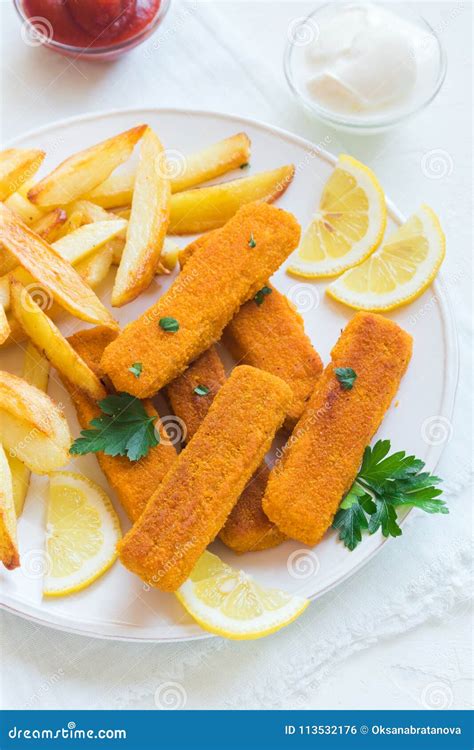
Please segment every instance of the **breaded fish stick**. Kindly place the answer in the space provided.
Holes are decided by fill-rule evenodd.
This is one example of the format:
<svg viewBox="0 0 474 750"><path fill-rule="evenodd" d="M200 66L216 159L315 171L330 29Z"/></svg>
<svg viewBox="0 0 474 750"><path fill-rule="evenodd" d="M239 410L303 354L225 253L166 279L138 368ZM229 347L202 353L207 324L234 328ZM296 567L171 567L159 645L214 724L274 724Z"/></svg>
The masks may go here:
<svg viewBox="0 0 474 750"><path fill-rule="evenodd" d="M273 436L282 423L291 398L291 392L286 383L264 371L245 366L234 368L230 377L218 393L201 425L151 498L139 519L118 545L119 556L124 565L151 585L165 591L175 591L185 581L199 557L220 530L247 483L257 468L271 444Z"/></svg>
<svg viewBox="0 0 474 750"><path fill-rule="evenodd" d="M164 428L160 427L160 434L163 439L158 446L151 448L148 454L136 462L131 462L126 456L109 456L103 453L96 454L100 466L110 485L114 489L130 520L134 521L139 517L145 506L147 501L177 458L176 449L167 438ZM89 366L100 378L102 374L99 364L104 348L116 337L117 333L109 328L103 326L80 331L67 340ZM75 386L63 378L63 382L69 393L76 409L78 420L82 429L89 427L90 420L100 416L101 411L95 402ZM145 409L150 416L158 416L151 402L145 402Z"/></svg>
<svg viewBox="0 0 474 750"><path fill-rule="evenodd" d="M238 553L267 549L278 545L286 538L265 515L262 509L262 500L269 474L268 466L263 462L247 485L220 532L219 537L229 548ZM184 373L168 385L166 392L174 414L184 421L187 429L187 442L191 439L207 413L218 390L227 381L224 368L215 348L211 347L189 366ZM204 395L199 395L195 390L203 387L210 390Z"/></svg>
<svg viewBox="0 0 474 750"><path fill-rule="evenodd" d="M359 470L364 450L377 430L398 388L411 356L413 339L395 323L379 315L359 311L349 322L332 351L332 360L321 376L305 412L295 429L280 460L272 470L263 501L263 510L278 528L292 538L309 545L316 545L330 526L344 494L351 486ZM336 376L335 368L351 368L357 373L352 389L345 390Z"/></svg>
<svg viewBox="0 0 474 750"><path fill-rule="evenodd" d="M203 250L195 252L173 284L157 302L137 320L127 326L117 339L106 348L101 363L117 389L139 397L151 396L185 370L186 366L219 339L224 328L241 305L255 294L298 244L300 233L299 225L290 213L266 204L248 204L240 209L214 239L210 239ZM143 364L140 378L136 378L128 369L136 362Z"/></svg>
<svg viewBox="0 0 474 750"><path fill-rule="evenodd" d="M165 391L173 412L176 416L184 421L186 428L186 441L189 442L203 421L217 392L226 381L226 375L223 365L215 347L213 346L202 354L177 378L167 385ZM195 389L202 385L208 392L197 393Z"/></svg>
<svg viewBox="0 0 474 750"><path fill-rule="evenodd" d="M290 385L294 396L289 412L284 425L291 430L301 416L323 368L321 360L304 331L304 325L301 317L284 295L277 290L270 284L266 284L266 294L262 292L254 299L248 301L242 306L224 330L223 343L238 362L257 367L278 376ZM180 263L183 268L194 252L205 246L209 238L220 230L216 230L192 242L180 255Z"/></svg>

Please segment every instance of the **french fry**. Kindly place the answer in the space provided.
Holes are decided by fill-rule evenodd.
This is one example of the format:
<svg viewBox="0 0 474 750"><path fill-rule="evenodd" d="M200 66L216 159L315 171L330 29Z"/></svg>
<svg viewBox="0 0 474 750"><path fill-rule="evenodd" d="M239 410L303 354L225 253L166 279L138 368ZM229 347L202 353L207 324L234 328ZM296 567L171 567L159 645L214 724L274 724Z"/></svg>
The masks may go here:
<svg viewBox="0 0 474 750"><path fill-rule="evenodd" d="M135 181L135 172L125 171L111 174L107 179L84 197L87 200L105 209L113 208L131 204Z"/></svg>
<svg viewBox="0 0 474 750"><path fill-rule="evenodd" d="M102 384L98 378L79 356L50 319L19 282L12 280L11 295L12 310L14 315L31 341L46 357L53 366L72 383L85 392L93 399L98 400L105 397L106 393Z"/></svg>
<svg viewBox="0 0 474 750"><path fill-rule="evenodd" d="M15 255L18 261L52 296L66 310L80 319L93 323L117 327L116 323L111 315L94 293L84 282L69 262L13 215L5 206L0 204L0 242L4 244L11 253Z"/></svg>
<svg viewBox="0 0 474 750"><path fill-rule="evenodd" d="M93 253L127 228L127 222L123 219L115 219L84 224L74 231L52 244L53 249L73 265L84 259Z"/></svg>
<svg viewBox="0 0 474 750"><path fill-rule="evenodd" d="M165 174L160 171L160 160L166 155L163 147L153 130L149 127L142 140L130 216L127 229L126 241L116 276L112 296L112 306L121 306L133 300L148 287L154 277L161 253L169 219L169 208L171 195L169 181Z"/></svg>
<svg viewBox="0 0 474 750"><path fill-rule="evenodd" d="M294 172L294 165L287 165L271 171L259 173L250 177L221 183L213 186L184 191L172 196L171 203L170 223L168 229L168 234L191 234L204 232L221 227L233 216L240 207L251 202L264 202L271 203L284 193L293 178Z"/></svg>
<svg viewBox="0 0 474 750"><path fill-rule="evenodd" d="M22 184L38 170L45 156L45 152L37 149L22 149L12 148L0 152L0 200L3 201L18 190Z"/></svg>
<svg viewBox="0 0 474 750"><path fill-rule="evenodd" d="M104 247L99 249L96 253L77 264L76 269L85 282L92 288L97 287L106 277L111 267L113 259L113 249L109 243Z"/></svg>
<svg viewBox="0 0 474 750"><path fill-rule="evenodd" d="M78 269L79 275L88 283L89 274L87 260L111 239L126 228L127 223L122 219L113 221L99 222L81 227L75 231L52 244L52 248L75 267L84 261L83 272ZM10 283L13 278L25 285L34 285L35 281L33 276L18 264L13 270L0 277L0 302L6 312L10 306ZM96 260L95 267L99 265Z"/></svg>
<svg viewBox="0 0 474 750"><path fill-rule="evenodd" d="M10 469L4 449L0 443L0 559L7 569L14 569L20 565L17 537L17 526L13 495L12 479Z"/></svg>
<svg viewBox="0 0 474 750"><path fill-rule="evenodd" d="M105 180L116 168L130 157L134 147L146 130L147 125L139 125L77 153L65 160L53 171L30 189L28 193L28 198L34 205L53 207L65 205L88 193Z"/></svg>
<svg viewBox="0 0 474 750"><path fill-rule="evenodd" d="M41 222L43 216L43 212L26 199L20 192L15 192L5 201L5 205L28 226ZM17 259L2 246L0 249L0 275L4 275L18 265Z"/></svg>
<svg viewBox="0 0 474 750"><path fill-rule="evenodd" d="M171 187L172 193L180 192L222 175L247 163L250 157L250 140L246 134L241 132L188 156L184 160L184 168L182 173L171 178Z"/></svg>
<svg viewBox="0 0 474 750"><path fill-rule="evenodd" d="M6 314L5 309L1 303L0 306L0 345L4 343L8 338L10 334L10 328Z"/></svg>
<svg viewBox="0 0 474 750"><path fill-rule="evenodd" d="M26 224L30 226L35 222L40 220L43 215L43 211L33 204L19 192L16 192L9 196L9 198L5 201L5 205Z"/></svg>
<svg viewBox="0 0 474 750"><path fill-rule="evenodd" d="M62 411L49 396L23 379L2 370L0 376L0 440L9 455L18 457L30 470L40 474L45 474L60 468L68 462L71 437L67 422Z"/></svg>
<svg viewBox="0 0 474 750"><path fill-rule="evenodd" d="M41 217L38 221L34 222L31 227L35 233L51 244L58 238L60 228L63 226L67 219L67 214L62 208L56 208Z"/></svg>
<svg viewBox="0 0 474 750"><path fill-rule="evenodd" d="M58 239L61 239L66 236L74 232L85 224L89 223L86 218L80 210L75 210L70 212L66 221L60 230Z"/></svg>
<svg viewBox="0 0 474 750"><path fill-rule="evenodd" d="M23 371L23 378L29 383L44 392L47 391L49 376L49 364L47 360L29 340L26 348ZM13 497L15 510L17 518L21 515L28 490L30 479L30 471L27 466L14 455L7 456L12 478Z"/></svg>
<svg viewBox="0 0 474 750"><path fill-rule="evenodd" d="M250 141L246 133L239 133L214 144L200 151L183 158L183 167L179 174L173 177L170 173L170 185L172 193L179 192L220 176L247 163L250 156ZM135 181L135 173L129 171L110 175L110 177L86 196L88 200L105 208L114 208L131 204ZM166 165L163 163L163 171L166 172Z"/></svg>

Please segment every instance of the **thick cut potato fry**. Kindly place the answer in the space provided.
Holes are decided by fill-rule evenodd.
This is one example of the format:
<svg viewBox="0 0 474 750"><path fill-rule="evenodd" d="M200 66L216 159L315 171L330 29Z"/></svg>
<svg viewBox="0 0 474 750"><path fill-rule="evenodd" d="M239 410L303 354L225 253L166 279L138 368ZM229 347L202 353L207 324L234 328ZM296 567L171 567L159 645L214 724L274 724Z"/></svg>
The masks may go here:
<svg viewBox="0 0 474 750"><path fill-rule="evenodd" d="M77 264L76 269L85 282L92 288L97 287L106 277L112 265L113 257L113 249L108 242L105 247L103 247L89 257Z"/></svg>
<svg viewBox="0 0 474 750"><path fill-rule="evenodd" d="M79 356L50 319L36 303L20 283L13 280L11 290L12 311L26 334L34 344L46 357L53 366L72 383L85 392L93 399L98 400L105 398L106 392L99 379Z"/></svg>
<svg viewBox="0 0 474 750"><path fill-rule="evenodd" d="M14 254L21 265L28 270L35 279L41 283L57 302L69 312L80 319L93 323L98 323L116 327L117 325L112 316L90 288L85 283L69 262L64 259L59 253L33 232L10 212L4 205L0 203L0 242L4 244L10 252Z"/></svg>
<svg viewBox="0 0 474 750"><path fill-rule="evenodd" d="M114 208L131 204L132 200L135 181L135 172L120 172L112 174L103 183L99 185L92 191L84 196L85 199L105 209Z"/></svg>
<svg viewBox="0 0 474 750"><path fill-rule="evenodd" d="M250 156L250 141L246 133L239 133L214 144L200 151L183 158L182 168L176 176L172 176L173 168L168 166L171 192L176 193L195 186L224 174L247 163ZM112 175L85 197L94 203L104 208L110 209L131 204L135 182L135 172L120 172ZM163 163L163 172L166 173L167 166ZM163 159L167 157L165 153Z"/></svg>
<svg viewBox="0 0 474 750"><path fill-rule="evenodd" d="M26 347L23 371L23 378L32 385L45 392L47 391L49 376L49 364L47 360L30 341ZM30 471L26 465L15 456L11 455L7 457L10 467L12 479L13 497L16 515L18 517L21 515L28 490L30 479Z"/></svg>
<svg viewBox="0 0 474 750"><path fill-rule="evenodd" d="M83 260L116 236L126 230L127 226L126 220L122 219L117 219L112 221L108 220L84 224L74 231L58 240L52 244L53 249L73 265Z"/></svg>
<svg viewBox="0 0 474 750"><path fill-rule="evenodd" d="M0 443L0 559L7 569L14 569L20 565L17 537L17 526L13 495L12 479L10 469L5 452Z"/></svg>
<svg viewBox="0 0 474 750"><path fill-rule="evenodd" d="M33 231L49 243L53 242L58 238L60 229L65 223L67 219L67 212L60 208L56 208L42 216L38 221L33 223L31 227Z"/></svg>
<svg viewBox="0 0 474 750"><path fill-rule="evenodd" d="M53 207L67 204L84 195L92 190L106 179L116 168L130 157L134 147L146 130L147 125L140 125L99 143L73 155L64 161L52 172L31 188L28 193L28 198L34 205Z"/></svg>
<svg viewBox="0 0 474 750"><path fill-rule="evenodd" d="M52 248L73 265L77 268L79 275L91 286L89 279L94 279L99 272L103 272L103 268L107 261L108 254L105 254L100 262L95 258L90 264L88 260L105 244L126 229L127 224L125 220L118 219L113 222L109 220L83 226L52 244ZM34 285L35 281L33 276L21 266L17 266L14 270L0 277L0 301L6 312L10 306L10 284L12 279L19 281L25 286ZM108 271L109 265L99 280L101 281ZM94 282L93 286L100 282Z"/></svg>
<svg viewBox="0 0 474 750"><path fill-rule="evenodd" d="M222 183L212 186L185 191L172 196L171 203L170 223L168 229L168 234L191 234L204 232L221 227L232 218L239 208L251 202L265 202L270 203L277 199L286 189L292 180L294 173L294 165L287 165L271 171L259 173L253 176Z"/></svg>
<svg viewBox="0 0 474 750"><path fill-rule="evenodd" d="M8 338L10 334L10 328L6 314L4 306L0 303L0 345L4 343Z"/></svg>
<svg viewBox="0 0 474 750"><path fill-rule="evenodd" d="M181 173L171 178L171 187L172 193L180 192L217 177L248 163L250 156L250 140L246 134L241 132L214 144L184 158L184 167Z"/></svg>
<svg viewBox="0 0 474 750"><path fill-rule="evenodd" d="M87 200L81 200L73 203L73 208L74 212L80 212L85 222L88 223L117 220L118 216L112 212L108 212L103 208ZM105 250L110 248L112 255L112 264L119 265L125 243L126 235L126 225L123 230L118 233L108 242L103 252L100 256L103 262L99 264L99 254L95 255L93 264L99 271L105 267L106 259L108 255ZM89 279L90 273L83 273L78 269L84 279ZM93 283L90 279L88 282L91 286L97 285L98 282ZM81 267L88 268L88 263L81 264ZM129 214L126 218L128 223ZM95 271L92 276L96 277Z"/></svg>
<svg viewBox="0 0 474 750"><path fill-rule="evenodd" d="M148 287L154 277L161 253L169 220L170 202L171 195L169 181L164 172L160 172L160 160L166 157L164 148L152 129L149 127L142 140L130 216L127 229L126 241L118 269L112 294L112 306L121 306L133 300Z"/></svg>
<svg viewBox="0 0 474 750"><path fill-rule="evenodd" d="M0 152L0 200L3 201L18 190L24 182L34 174L39 168L45 156L45 152L37 149L22 149L12 148Z"/></svg>
<svg viewBox="0 0 474 750"><path fill-rule="evenodd" d="M40 220L43 215L43 211L36 206L35 206L24 196L20 192L16 192L9 197L5 202L6 206L26 224L30 226L35 222Z"/></svg>
<svg viewBox="0 0 474 750"><path fill-rule="evenodd" d="M30 470L40 474L46 474L62 467L68 462L71 437L67 422L61 409L54 403L50 397L21 378L0 370L0 441L6 449L9 455L18 457Z"/></svg>

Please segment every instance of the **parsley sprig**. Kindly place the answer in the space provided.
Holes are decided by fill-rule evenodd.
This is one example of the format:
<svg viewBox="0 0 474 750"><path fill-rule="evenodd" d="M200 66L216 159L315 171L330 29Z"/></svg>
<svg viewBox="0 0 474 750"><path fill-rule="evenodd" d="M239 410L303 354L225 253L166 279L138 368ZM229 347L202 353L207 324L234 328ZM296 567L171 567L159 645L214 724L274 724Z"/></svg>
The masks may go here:
<svg viewBox="0 0 474 750"><path fill-rule="evenodd" d="M376 442L373 448L369 447L365 449L362 464L356 480L342 501L333 522L333 527L339 531L339 537L351 551L362 541L362 532L375 533L380 527L384 536L400 536L402 532L397 519L397 507L417 507L429 513L449 513L444 500L440 497L442 490L436 487L442 480L435 476L423 471L424 462L401 451L388 455L391 446L389 439Z"/></svg>
<svg viewBox="0 0 474 750"><path fill-rule="evenodd" d="M126 393L118 393L107 397L98 403L102 414L90 422L89 429L82 430L80 437L75 440L70 450L70 454L81 455L93 452L101 452L111 456L127 456L130 461L136 461L147 455L150 449L159 444L159 436L153 425L156 417L150 417L146 412L142 402L138 399Z"/></svg>

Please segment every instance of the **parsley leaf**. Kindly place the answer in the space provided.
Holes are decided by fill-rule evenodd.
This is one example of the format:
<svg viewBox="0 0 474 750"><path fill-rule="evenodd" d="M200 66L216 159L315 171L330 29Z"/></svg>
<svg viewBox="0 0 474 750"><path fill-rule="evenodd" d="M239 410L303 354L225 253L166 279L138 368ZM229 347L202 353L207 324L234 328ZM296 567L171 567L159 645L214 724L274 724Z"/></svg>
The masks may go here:
<svg viewBox="0 0 474 750"><path fill-rule="evenodd" d="M240 169L242 170L249 167L250 166L249 162L245 162L247 163L244 163L240 165Z"/></svg>
<svg viewBox="0 0 474 750"><path fill-rule="evenodd" d="M208 394L210 389L207 386L198 384L194 389L193 388L195 394L199 396L204 396Z"/></svg>
<svg viewBox="0 0 474 750"><path fill-rule="evenodd" d="M108 396L98 403L102 414L90 422L89 429L81 430L81 436L75 440L70 450L70 454L81 455L93 452L103 452L107 455L114 456L127 456L130 461L136 461L147 455L150 449L159 444L159 437L153 426L156 417L150 417L146 412L142 402L125 392Z"/></svg>
<svg viewBox="0 0 474 750"><path fill-rule="evenodd" d="M179 323L175 318L171 317L164 317L159 320L159 325L164 331L169 332L177 332L179 329Z"/></svg>
<svg viewBox="0 0 474 750"><path fill-rule="evenodd" d="M257 292L254 296L254 300L257 305L258 306L259 306L263 303L265 296L271 294L272 290L269 286L265 286L258 290Z"/></svg>
<svg viewBox="0 0 474 750"><path fill-rule="evenodd" d="M344 390L351 390L357 377L356 372L351 368L335 368L335 374L339 382Z"/></svg>
<svg viewBox="0 0 474 750"><path fill-rule="evenodd" d="M429 513L448 514L449 510L441 497L442 491L436 486L441 482L440 478L423 471L424 462L401 451L388 455L390 450L390 440L383 440L365 449L361 467L354 483L342 500L333 522L333 527L339 531L339 537L351 551L362 541L362 530L372 534L381 528L383 536L400 536L402 532L397 519L397 507L417 507Z"/></svg>
<svg viewBox="0 0 474 750"><path fill-rule="evenodd" d="M248 246L251 248L255 248L257 243L256 242L254 238L253 233L250 233L250 237L248 242Z"/></svg>
<svg viewBox="0 0 474 750"><path fill-rule="evenodd" d="M130 372L137 378L139 378L142 372L143 367L142 363L138 362L137 362L133 364L132 365L128 370Z"/></svg>

